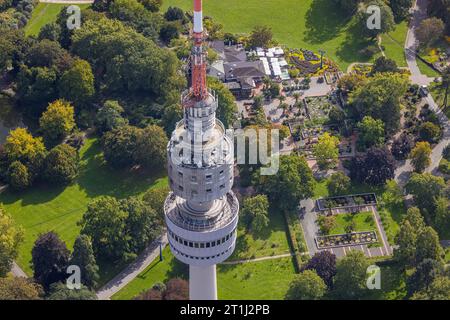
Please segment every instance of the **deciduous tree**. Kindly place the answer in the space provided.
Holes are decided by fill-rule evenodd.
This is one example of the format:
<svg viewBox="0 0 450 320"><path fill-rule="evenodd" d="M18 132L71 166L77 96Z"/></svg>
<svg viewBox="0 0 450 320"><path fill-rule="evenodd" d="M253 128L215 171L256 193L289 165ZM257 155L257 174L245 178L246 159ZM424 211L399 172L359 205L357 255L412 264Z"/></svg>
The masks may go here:
<svg viewBox="0 0 450 320"><path fill-rule="evenodd" d="M301 273L295 276L290 284L286 297L287 300L317 300L321 299L324 295L326 291L326 286L322 278L318 276L316 272L312 270L306 270Z"/></svg>

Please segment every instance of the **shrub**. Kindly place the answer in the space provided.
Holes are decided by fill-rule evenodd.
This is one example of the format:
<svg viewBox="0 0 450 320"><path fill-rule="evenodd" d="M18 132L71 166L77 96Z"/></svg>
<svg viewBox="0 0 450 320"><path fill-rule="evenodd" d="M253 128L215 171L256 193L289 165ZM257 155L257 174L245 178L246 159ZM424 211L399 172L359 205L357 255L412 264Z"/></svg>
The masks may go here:
<svg viewBox="0 0 450 320"><path fill-rule="evenodd" d="M49 182L53 182L59 184L66 184L72 182L78 174L78 165L79 157L77 151L72 147L66 144L61 144L51 149L45 160L44 165L44 176Z"/></svg>
<svg viewBox="0 0 450 320"><path fill-rule="evenodd" d="M7 177L8 182L13 189L17 190L21 190L26 188L31 185L30 184L30 180L28 171L27 167L22 164L22 163L18 161L14 161L8 168Z"/></svg>

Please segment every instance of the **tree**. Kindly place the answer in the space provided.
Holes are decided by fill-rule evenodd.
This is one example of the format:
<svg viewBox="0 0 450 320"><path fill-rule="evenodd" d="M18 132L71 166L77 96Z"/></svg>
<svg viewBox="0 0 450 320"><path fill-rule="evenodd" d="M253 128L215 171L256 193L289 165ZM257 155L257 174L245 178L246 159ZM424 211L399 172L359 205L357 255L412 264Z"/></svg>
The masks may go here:
<svg viewBox="0 0 450 320"><path fill-rule="evenodd" d="M438 261L439 263L443 263L445 254L440 244L438 235L433 228L428 226L418 235L417 242L416 260L416 264L418 264L426 259L432 259Z"/></svg>
<svg viewBox="0 0 450 320"><path fill-rule="evenodd" d="M349 100L354 118L359 120L366 116L370 116L375 119L380 119L384 122L386 133L390 134L397 131L400 125L400 100L406 92L408 87L408 80L405 76L398 73L376 73L373 77L369 78L365 85L357 87L349 96Z"/></svg>
<svg viewBox="0 0 450 320"><path fill-rule="evenodd" d="M70 252L67 248L65 243L60 239L56 233L52 232L48 232L39 236L34 245L32 251L32 264L34 272L34 279L43 286L46 291L47 291L52 283L58 282L64 280L66 277L66 269L68 265Z"/></svg>
<svg viewBox="0 0 450 320"><path fill-rule="evenodd" d="M163 295L163 300L188 300L189 298L189 285L187 281L183 279L178 278L174 278L169 280L166 285L166 288Z"/></svg>
<svg viewBox="0 0 450 320"><path fill-rule="evenodd" d="M442 177L435 176L429 173L417 174L419 173L413 173L410 178L405 187L408 193L413 195L414 201L419 208L422 212L428 223L432 223L434 219L434 213L436 208L436 204L435 200L442 195L445 187L445 183Z"/></svg>
<svg viewBox="0 0 450 320"><path fill-rule="evenodd" d="M76 149L66 144L61 144L51 149L46 158L44 164L44 176L46 180L57 184L67 184L73 181L77 177L79 169L79 157L78 153Z"/></svg>
<svg viewBox="0 0 450 320"><path fill-rule="evenodd" d="M11 131L6 139L4 146L4 152L7 159L7 163L10 164L15 161L19 161L27 167L32 180L39 173L46 154L46 150L41 138L35 138L28 132L26 128L18 128Z"/></svg>
<svg viewBox="0 0 450 320"><path fill-rule="evenodd" d="M435 215L434 224L436 228L440 233L441 234L445 234L446 230L450 230L450 207L449 200L446 198L441 196L437 198L436 197L435 204L436 206L435 211Z"/></svg>
<svg viewBox="0 0 450 320"><path fill-rule="evenodd" d="M112 261L123 259L127 259L126 255L129 251L128 249L129 237L126 232L126 221L128 214L120 205L120 201L112 197L107 196L103 196L90 201L86 212L79 223L81 227L80 233L89 236L92 242L92 246L96 257L100 257Z"/></svg>
<svg viewBox="0 0 450 320"><path fill-rule="evenodd" d="M329 134L330 133L326 132L318 138L318 142L313 147L313 153L316 158L318 165L320 169L327 169L336 166L337 161L339 154L338 146L340 142L338 138Z"/></svg>
<svg viewBox="0 0 450 320"><path fill-rule="evenodd" d="M168 21L180 21L184 22L186 18L183 10L178 7L175 7L169 6L167 10L164 15L164 18Z"/></svg>
<svg viewBox="0 0 450 320"><path fill-rule="evenodd" d="M432 150L430 144L427 142L418 142L414 148L412 150L410 155L411 159L411 162L414 168L415 172L419 172L420 173L424 171L430 164L431 162L431 158L430 158Z"/></svg>
<svg viewBox="0 0 450 320"><path fill-rule="evenodd" d="M55 22L52 22L47 24L42 27L37 38L41 41L45 39L49 39L48 40L57 42L59 39L61 35L61 29L60 25Z"/></svg>
<svg viewBox="0 0 450 320"><path fill-rule="evenodd" d="M401 262L401 264L406 266L413 265L415 258L416 247L417 237L417 233L415 229L411 225L410 221L403 221L400 226L400 230L396 238L395 242L397 247L394 251L394 256L396 260Z"/></svg>
<svg viewBox="0 0 450 320"><path fill-rule="evenodd" d="M373 146L383 146L385 138L384 125L383 121L379 119L376 120L369 116L365 116L362 121L358 123L357 128L358 126L359 132L358 141L364 149L369 148Z"/></svg>
<svg viewBox="0 0 450 320"><path fill-rule="evenodd" d="M42 130L45 141L50 145L55 144L60 141L64 138L72 131L75 126L74 113L74 108L68 103L62 100L57 100L52 103L48 105L47 110L44 112L39 120L40 128Z"/></svg>
<svg viewBox="0 0 450 320"><path fill-rule="evenodd" d="M0 270L0 277L5 277L11 269L14 259L16 259L18 255L18 249L20 245L23 241L23 229L15 224L11 216L6 212L4 208L0 205Z"/></svg>
<svg viewBox="0 0 450 320"><path fill-rule="evenodd" d="M367 268L369 267L369 263L364 255L361 251L351 250L345 257L338 261L336 270L336 274L334 278L334 292L336 297L340 299L355 299L362 298L366 289Z"/></svg>
<svg viewBox="0 0 450 320"><path fill-rule="evenodd" d="M11 164L8 168L6 176L7 180L7 181L11 187L15 190L21 190L25 189L31 185L31 178L29 173L27 167L22 164L22 163L18 161L15 161L11 163Z"/></svg>
<svg viewBox="0 0 450 320"><path fill-rule="evenodd" d="M160 100L164 103L167 99L172 98L174 93L185 85L185 80L179 72L180 62L174 53L168 49L159 47L149 38L129 27L124 26L120 21L104 18L83 22L83 28L77 29L72 36L72 51L81 58L87 60L91 65L98 85L103 86L104 92L131 95L145 92L156 100ZM141 10L138 4L136 11L130 11L132 15L136 13L135 23L140 24L144 33L151 32L145 28L153 28L157 36L159 32L157 26L151 27L146 25L147 20L158 19L159 14L151 17L142 17L140 12L146 9ZM113 6L124 8L129 5L133 6L130 1L114 1ZM119 16L128 12L118 11Z"/></svg>
<svg viewBox="0 0 450 320"><path fill-rule="evenodd" d="M431 122L425 122L420 126L419 131L419 135L421 139L430 143L433 143L438 142L441 136L442 132L441 128L437 125Z"/></svg>
<svg viewBox="0 0 450 320"><path fill-rule="evenodd" d="M127 217L125 221L126 227L126 235L129 240L128 245L128 250L133 254L139 253L161 233L161 224L160 217L153 208L147 206L145 202L136 197L131 197L120 201L120 204L122 209L127 213Z"/></svg>
<svg viewBox="0 0 450 320"><path fill-rule="evenodd" d="M395 26L394 16L392 11L390 7L382 0L376 0L372 1L362 1L358 8L357 18L363 34L367 37L374 38L381 34L390 32L390 31L394 30ZM368 28L367 23L372 13L371 11L367 9L369 5L376 5L380 10L380 16L381 28Z"/></svg>
<svg viewBox="0 0 450 320"><path fill-rule="evenodd" d="M273 34L271 28L267 26L255 26L252 31L249 38L249 43L252 48L262 47L263 48L267 48L269 47L272 40Z"/></svg>
<svg viewBox="0 0 450 320"><path fill-rule="evenodd" d="M135 153L135 161L140 164L148 168L157 169L161 169L166 165L167 159L167 148L168 140L166 135L163 129L156 125L150 125L145 128L142 131L137 137L136 144L137 142L137 147Z"/></svg>
<svg viewBox="0 0 450 320"><path fill-rule="evenodd" d="M404 200L403 193L403 189L399 186L395 180L396 179L391 179L386 182L385 190L382 195L382 200L385 205L392 207L399 207L403 204Z"/></svg>
<svg viewBox="0 0 450 320"><path fill-rule="evenodd" d="M0 300L39 300L43 292L42 287L31 280L26 278L19 277L3 278L0 277Z"/></svg>
<svg viewBox="0 0 450 320"><path fill-rule="evenodd" d="M72 67L63 74L60 80L59 88L61 96L65 99L72 102L77 106L85 106L91 100L95 93L94 82L94 76L92 71L91 66L87 61L81 59L77 59L74 63Z"/></svg>
<svg viewBox="0 0 450 320"><path fill-rule="evenodd" d="M306 270L301 273L295 276L290 284L286 297L287 300L317 300L321 299L324 295L326 291L326 286L322 278L318 276L316 272L311 270Z"/></svg>
<svg viewBox="0 0 450 320"><path fill-rule="evenodd" d="M189 300L189 285L187 281L183 279L177 278L173 278L168 281L166 285L162 284L157 284L153 286L153 288L141 294L134 299L138 300Z"/></svg>
<svg viewBox="0 0 450 320"><path fill-rule="evenodd" d="M314 181L312 172L307 163L305 158L294 155L288 156L282 155L279 159L279 169L277 175L265 176L261 176L260 186L268 196L270 201L277 204L282 209L289 209L296 208L300 200L312 197Z"/></svg>
<svg viewBox="0 0 450 320"><path fill-rule="evenodd" d="M97 300L97 296L95 292L91 291L83 286L79 289L75 289L73 290L68 288L65 284L61 283L55 283L51 285L49 295L47 299L50 300Z"/></svg>
<svg viewBox="0 0 450 320"><path fill-rule="evenodd" d="M304 268L304 270L314 270L324 281L328 288L332 288L333 278L336 273L336 256L328 251L319 251L310 259Z"/></svg>
<svg viewBox="0 0 450 320"><path fill-rule="evenodd" d="M340 171L337 172L332 174L329 179L327 185L330 195L341 195L345 193L349 189L350 185L350 178Z"/></svg>
<svg viewBox="0 0 450 320"><path fill-rule="evenodd" d="M74 245L72 256L70 260L70 264L78 266L80 268L81 276L81 283L90 288L94 288L96 285L99 278L98 271L99 271L94 254L91 241L89 237L85 235L81 234L76 239Z"/></svg>
<svg viewBox="0 0 450 320"><path fill-rule="evenodd" d="M440 276L444 274L444 268L442 264L435 260L430 259L426 259L417 265L415 272L407 279L407 290L409 295L422 290L427 290L435 279Z"/></svg>
<svg viewBox="0 0 450 320"><path fill-rule="evenodd" d="M128 124L128 120L121 115L124 111L123 107L117 101L113 100L107 100L103 105L98 111L96 117L98 129L102 132L108 131L124 126Z"/></svg>
<svg viewBox="0 0 450 320"><path fill-rule="evenodd" d="M164 41L167 45L173 39L178 39L180 36L180 31L181 27L179 23L180 22L175 21L173 22L167 22L161 27L160 34L159 34L162 41Z"/></svg>
<svg viewBox="0 0 450 320"><path fill-rule="evenodd" d="M358 4L363 0L334 0L335 4L336 3L348 14L354 13L354 12L357 8Z"/></svg>
<svg viewBox="0 0 450 320"><path fill-rule="evenodd" d="M398 70L397 64L396 64L395 60L390 59L383 56L381 56L375 60L375 62L372 68L372 72L374 73L389 72L397 72Z"/></svg>
<svg viewBox="0 0 450 320"><path fill-rule="evenodd" d="M224 124L225 128L230 128L233 124L236 119L237 109L234 97L230 91L222 82L217 79L210 77L207 78L208 87L212 90L217 94L218 100L217 116L222 123Z"/></svg>
<svg viewBox="0 0 450 320"><path fill-rule="evenodd" d="M167 197L169 193L169 189L168 187L164 187L162 188L158 188L152 189L146 192L143 196L143 200L147 206L151 207L155 211L161 222L165 221L164 220L164 204Z"/></svg>
<svg viewBox="0 0 450 320"><path fill-rule="evenodd" d="M394 178L395 164L395 160L387 148L381 148L371 147L366 154L366 155L360 158L353 158L350 165L350 176L353 180L371 185L382 185L388 180Z"/></svg>
<svg viewBox="0 0 450 320"><path fill-rule="evenodd" d="M429 47L431 45L441 37L442 37L445 27L443 22L440 18L432 17L422 20L415 32L416 36L421 46L425 47Z"/></svg>
<svg viewBox="0 0 450 320"><path fill-rule="evenodd" d="M172 131L175 129L176 123L180 121L183 117L183 107L179 104L172 104L170 105L165 107L163 112L162 119L162 124L167 135L170 136Z"/></svg>
<svg viewBox="0 0 450 320"><path fill-rule="evenodd" d="M105 160L114 168L123 168L133 166L137 147L137 140L140 134L140 129L133 126L125 125L112 130L106 133L103 137L102 143Z"/></svg>
<svg viewBox="0 0 450 320"><path fill-rule="evenodd" d="M143 4L146 9L151 11L154 12L158 12L162 5L163 0L139 0L140 3Z"/></svg>
<svg viewBox="0 0 450 320"><path fill-rule="evenodd" d="M398 139L394 140L391 151L393 156L398 160L405 160L409 155L411 151L414 146L414 142L412 138L409 134L405 133L402 133Z"/></svg>
<svg viewBox="0 0 450 320"><path fill-rule="evenodd" d="M358 73L349 73L351 74L346 74L341 77L338 81L337 85L339 89L343 91L348 93L352 92L357 88L362 86L367 83L367 77Z"/></svg>
<svg viewBox="0 0 450 320"><path fill-rule="evenodd" d="M246 198L244 201L242 211L241 213L247 226L247 229L252 231L256 234L259 234L262 230L268 226L269 222L268 214L269 204L268 199L266 195L257 195L257 196Z"/></svg>
<svg viewBox="0 0 450 320"><path fill-rule="evenodd" d="M396 21L401 21L405 19L409 14L409 11L412 6L413 2L413 0L389 0L389 4L392 10Z"/></svg>
<svg viewBox="0 0 450 320"><path fill-rule="evenodd" d="M410 298L413 300L450 300L450 278L447 276L440 276L435 279L429 287L428 289L417 292Z"/></svg>

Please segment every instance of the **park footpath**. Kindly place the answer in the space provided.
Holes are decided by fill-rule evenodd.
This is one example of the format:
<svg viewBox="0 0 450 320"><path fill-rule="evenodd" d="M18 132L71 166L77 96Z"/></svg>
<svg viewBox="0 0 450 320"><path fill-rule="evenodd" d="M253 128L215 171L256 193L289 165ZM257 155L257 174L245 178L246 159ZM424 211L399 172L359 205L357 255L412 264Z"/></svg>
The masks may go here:
<svg viewBox="0 0 450 320"><path fill-rule="evenodd" d="M97 293L97 298L100 300L109 300L113 295L119 291L133 280L142 272L159 256L160 252L160 244L162 249L168 244L167 233L164 233L163 235L154 241L140 254L136 260L129 265L120 273L114 278L101 288Z"/></svg>

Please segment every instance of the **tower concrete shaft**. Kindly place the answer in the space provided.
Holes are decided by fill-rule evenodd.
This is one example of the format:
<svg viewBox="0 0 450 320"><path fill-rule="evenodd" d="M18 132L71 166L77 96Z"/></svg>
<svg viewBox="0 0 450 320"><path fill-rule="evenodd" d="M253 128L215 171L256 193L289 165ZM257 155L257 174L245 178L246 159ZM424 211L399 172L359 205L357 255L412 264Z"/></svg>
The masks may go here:
<svg viewBox="0 0 450 320"><path fill-rule="evenodd" d="M227 136L224 126L216 117L218 103L216 95L206 87L206 56L203 45L202 0L194 0L194 25L193 36L194 46L191 56L192 87L181 95L181 101L184 111L184 119L177 124L167 147L169 184L172 191L165 201L164 210L170 248L176 258L190 266L190 299L199 299L212 300L217 299L216 264L224 261L234 252L238 220L239 204L232 190L233 180L234 151L232 138Z"/></svg>

